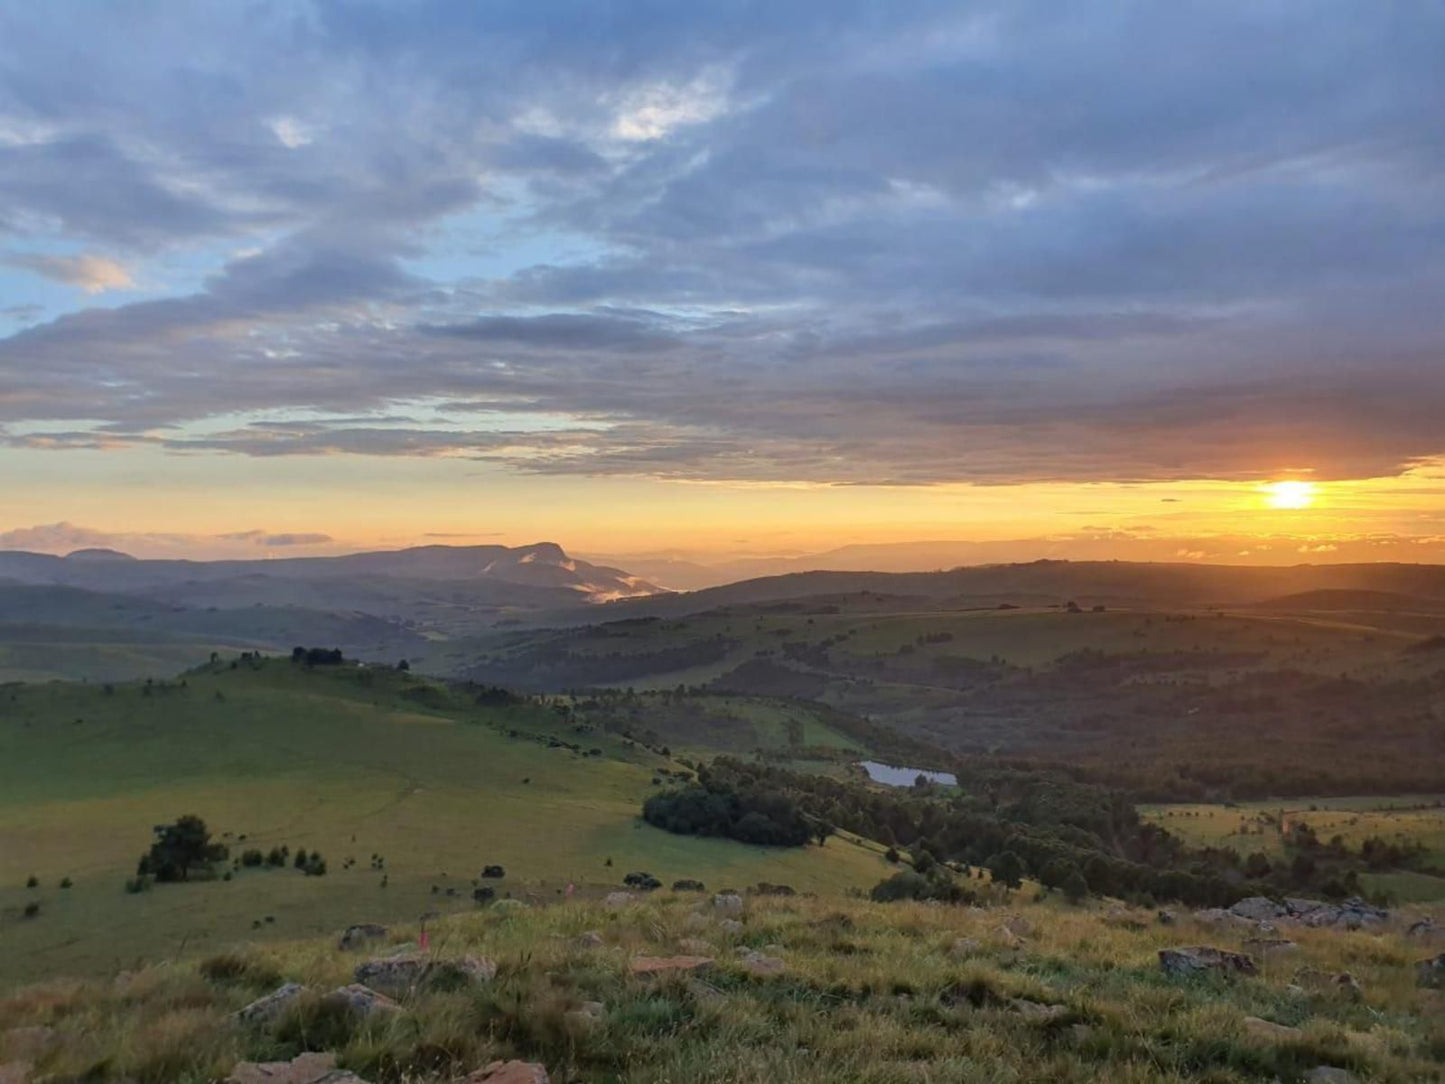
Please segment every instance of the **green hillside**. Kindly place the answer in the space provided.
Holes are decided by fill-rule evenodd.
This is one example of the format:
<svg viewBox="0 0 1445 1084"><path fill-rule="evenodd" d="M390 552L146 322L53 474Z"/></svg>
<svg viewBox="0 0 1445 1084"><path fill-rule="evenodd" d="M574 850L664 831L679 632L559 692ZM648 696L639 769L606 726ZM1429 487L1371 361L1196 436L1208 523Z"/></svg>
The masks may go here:
<svg viewBox="0 0 1445 1084"><path fill-rule="evenodd" d="M359 921L412 921L428 910L470 909L472 884L484 864L505 866L498 894L551 895L572 881L588 890L617 885L625 872L644 869L667 881L688 876L718 887L769 881L829 892L872 885L885 867L876 849L838 838L824 848L774 849L666 834L641 822L639 804L676 764L633 743L537 703L486 706L484 690L451 689L389 669L297 666L281 658L206 666L173 681L116 685L11 685L0 688L0 981L49 972L106 969L162 955L199 951L242 938L296 938ZM239 869L228 882L163 886L133 896L122 889L157 825L188 813L200 814L233 851L286 845L324 854L328 874L311 878L293 870ZM38 917L22 917L30 902L41 904Z"/></svg>

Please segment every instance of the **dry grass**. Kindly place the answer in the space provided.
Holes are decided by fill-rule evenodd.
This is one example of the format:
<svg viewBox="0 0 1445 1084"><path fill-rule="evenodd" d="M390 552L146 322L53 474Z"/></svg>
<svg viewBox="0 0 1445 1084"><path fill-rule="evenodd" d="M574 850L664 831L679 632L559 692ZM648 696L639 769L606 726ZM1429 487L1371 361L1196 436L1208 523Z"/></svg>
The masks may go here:
<svg viewBox="0 0 1445 1084"><path fill-rule="evenodd" d="M1235 948L1244 934L1181 924L1122 923L1102 906L1075 910L1049 903L985 910L833 899L751 899L741 932L728 933L696 896L663 894L614 911L590 901L510 912L496 909L447 920L437 928L430 950L438 956L480 953L498 962L496 980L473 989L417 993L392 1020L365 1023L333 1013L320 996L303 1000L269 1031L243 1030L228 1017L274 978L300 981L322 992L349 981L358 958L319 942L263 946L188 965L152 968L118 982L53 983L25 990L0 1004L0 1026L53 1025L64 1041L41 1067L50 1080L201 1081L223 1076L236 1059L289 1057L304 1048L334 1049L343 1065L374 1081L442 1081L500 1056L546 1061L554 1080L652 1082L983 1081L1292 1081L1317 1064L1340 1065L1371 1081L1436 1080L1445 1046L1445 1006L1437 992L1416 988L1413 963L1428 951L1393 928L1382 932L1297 931L1298 952L1268 962L1258 979L1180 981L1160 974L1155 955L1162 946L1203 943ZM674 954L689 937L710 942L718 962L702 976L630 977L626 964L635 954ZM1290 980L1300 967L1352 972L1363 986L1363 997L1292 990ZM1243 1022L1250 1015L1300 1029L1282 1041L1253 1038ZM743 956L751 949L782 957L787 968L779 975L755 976ZM607 1006L601 1022L579 1030L566 1014L589 1000ZM1020 914L1032 927L1022 947L1009 947L1001 928L1008 914ZM962 959L950 951L959 938L974 938L979 948ZM1052 1016L1019 1011L1019 999L1057 1008ZM577 940L587 930L601 931L606 945L587 949Z"/></svg>

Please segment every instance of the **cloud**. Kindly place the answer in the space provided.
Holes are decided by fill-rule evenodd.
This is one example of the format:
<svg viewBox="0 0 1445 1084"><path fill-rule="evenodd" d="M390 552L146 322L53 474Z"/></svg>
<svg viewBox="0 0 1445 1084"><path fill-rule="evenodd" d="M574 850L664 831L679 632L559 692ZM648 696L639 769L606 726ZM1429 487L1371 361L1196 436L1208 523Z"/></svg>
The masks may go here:
<svg viewBox="0 0 1445 1084"><path fill-rule="evenodd" d="M210 535L179 532L141 532L107 531L62 521L55 523L16 528L0 533L0 549L15 549L63 555L78 549L108 548L147 558L223 558L254 557L256 549L329 546L336 541L330 535L317 532L272 532L256 529Z"/></svg>
<svg viewBox="0 0 1445 1084"><path fill-rule="evenodd" d="M0 257L0 263L30 271L50 280L78 287L89 295L115 290L128 290L134 288L135 284L130 271L118 261L93 254L62 256L33 253L13 252Z"/></svg>
<svg viewBox="0 0 1445 1084"><path fill-rule="evenodd" d="M729 3L598 11L579 0L551 18L510 0L475 6L426 0L402 9L320 2L303 17L281 7L98 12L80 28L37 5L0 14L0 29L17 57L0 110L0 231L8 252L58 239L78 251L102 246L125 275L192 261L204 269L161 297L69 312L0 339L2 439L27 448L150 446L181 453L473 456L535 473L846 484L1256 478L1296 466L1323 480L1391 474L1444 452L1445 140L1440 124L1445 15L1421 5L1383 21L1351 5L1041 4L774 5L740 20ZM82 71L40 62L63 43L96 58Z"/></svg>

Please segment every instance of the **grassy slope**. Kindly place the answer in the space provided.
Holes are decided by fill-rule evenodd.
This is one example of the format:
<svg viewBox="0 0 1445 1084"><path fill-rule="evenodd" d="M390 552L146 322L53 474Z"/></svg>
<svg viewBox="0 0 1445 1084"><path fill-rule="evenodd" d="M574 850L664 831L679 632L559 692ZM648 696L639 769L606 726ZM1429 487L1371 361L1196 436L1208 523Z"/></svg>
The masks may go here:
<svg viewBox="0 0 1445 1084"><path fill-rule="evenodd" d="M714 886L776 881L819 892L872 885L885 869L875 850L842 840L821 849L750 848L733 842L672 836L642 824L636 813L662 759L604 735L561 735L607 752L601 759L547 746L535 738L561 728L552 713L532 706L482 709L446 696L429 707L406 694L427 684L389 672L338 671L307 671L273 659L260 670L212 668L188 675L184 687L117 686L112 696L95 687L59 684L0 688L0 980L54 971L96 970L253 936L304 937L354 921L414 919L425 910L470 907L470 883L483 864L502 863L510 873L502 891L555 893L563 883L615 884L627 870L646 869L663 878L697 877ZM150 841L150 827L190 811L202 815L215 831L247 835L231 849L284 843L324 852L331 871L322 879L293 872L242 870L230 883L160 886L142 895L124 895L121 885ZM389 886L368 866L372 853L384 855ZM19 912L32 899L42 903L41 917L26 921ZM31 873L43 882L37 891L23 887ZM276 919L255 933L254 920Z"/></svg>
<svg viewBox="0 0 1445 1084"><path fill-rule="evenodd" d="M1101 906L1084 911L1047 904L1018 908L1032 926L1021 949L1006 946L1000 911L840 900L750 900L741 933L726 933L705 903L706 920L693 917L693 899L665 892L619 911L583 901L507 914L497 908L444 922L436 928L431 951L444 957L476 952L498 961L498 978L478 990L414 994L393 1021L326 1027L315 1001L305 1001L272 1032L245 1032L225 1015L286 978L324 991L349 981L358 956L339 953L331 941L249 948L213 964L209 978L189 967L161 967L112 983L51 982L0 1001L0 1027L45 1024L57 1028L60 1044L40 1067L56 1080L204 1081L225 1075L239 1058L289 1058L304 1046L335 1051L343 1064L375 1082L443 1082L500 1056L544 1061L554 1081L644 1084L684 1081L714 1084L961 1081L1131 1082L1136 1084L1292 1082L1321 1064L1391 1084L1436 1079L1445 1050L1442 994L1415 987L1413 963L1431 950L1393 927L1380 933L1292 930L1301 951L1267 964L1258 978L1179 980L1162 975L1155 959L1159 948L1205 942L1237 949L1246 932L1154 924L1147 913L1121 923ZM629 958L681 952L683 938L704 938L718 962L702 979L629 977ZM1288 988L1299 967L1355 974L1364 997ZM587 1031L568 1031L562 1014L588 1000L602 1003L602 1020ZM783 973L751 975L741 953L760 948L784 961ZM1254 1037L1245 1028L1248 1015L1299 1028L1297 1035ZM1055 1020L1031 1018L1013 1000L1061 1007ZM602 932L604 947L582 948L576 938L586 929ZM967 959L948 951L960 936L979 942Z"/></svg>

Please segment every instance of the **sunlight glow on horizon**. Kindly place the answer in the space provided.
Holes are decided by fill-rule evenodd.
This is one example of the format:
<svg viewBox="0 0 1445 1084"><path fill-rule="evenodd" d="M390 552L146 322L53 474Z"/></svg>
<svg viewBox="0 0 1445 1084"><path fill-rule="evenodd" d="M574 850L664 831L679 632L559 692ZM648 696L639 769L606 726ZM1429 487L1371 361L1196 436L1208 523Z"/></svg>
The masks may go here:
<svg viewBox="0 0 1445 1084"><path fill-rule="evenodd" d="M1282 510L1298 510L1312 507L1319 487L1314 483L1296 480L1282 480L1266 484L1263 488L1267 495L1265 499L1271 508Z"/></svg>

